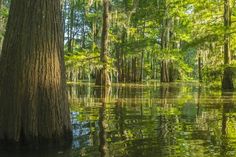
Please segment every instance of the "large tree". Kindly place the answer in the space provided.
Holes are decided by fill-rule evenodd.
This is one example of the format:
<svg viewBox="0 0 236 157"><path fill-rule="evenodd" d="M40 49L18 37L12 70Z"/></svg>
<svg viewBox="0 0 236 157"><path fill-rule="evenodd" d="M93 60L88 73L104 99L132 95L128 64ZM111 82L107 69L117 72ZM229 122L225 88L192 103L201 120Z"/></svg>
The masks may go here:
<svg viewBox="0 0 236 157"><path fill-rule="evenodd" d="M4 143L6 142L21 143L35 143L37 144L43 142L51 143L52 142L64 144L65 141L70 143L72 136L68 102L66 92L65 72L63 56L63 35L60 0L11 0L10 12L5 36L3 44L2 55L0 59L0 141Z"/></svg>

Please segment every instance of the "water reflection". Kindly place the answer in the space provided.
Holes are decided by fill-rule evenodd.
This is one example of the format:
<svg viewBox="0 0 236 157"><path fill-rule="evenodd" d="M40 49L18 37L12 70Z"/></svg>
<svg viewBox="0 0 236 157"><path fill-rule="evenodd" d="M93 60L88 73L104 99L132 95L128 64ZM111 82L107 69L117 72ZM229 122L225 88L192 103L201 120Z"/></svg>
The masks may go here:
<svg viewBox="0 0 236 157"><path fill-rule="evenodd" d="M72 96L72 110L78 112L77 120L81 122L97 123L97 126L90 128L96 132L95 136L91 136L91 129L86 140L96 139L97 143L82 145L76 150L80 156L155 156L171 157L178 156L236 156L235 150L236 150L235 136L236 130L236 120L234 116L236 114L234 105L235 97L232 93L223 94L219 91L209 91L199 85L165 84L167 85L155 86L114 86L108 90L108 94L100 88L95 86L80 85L72 89L77 90L77 94ZM76 140L82 140L79 136Z"/></svg>
<svg viewBox="0 0 236 157"><path fill-rule="evenodd" d="M25 151L13 153L5 152L5 154L0 150L0 157L32 157L81 157L85 156L98 157L148 157L185 157L189 156L196 157L212 156L227 157L236 156L236 111L235 102L236 98L234 93L221 93L221 91L215 91L207 89L198 84L189 84L176 83L172 84L166 84L132 85L116 84L109 88L103 88L90 84L68 85L68 91L71 107L71 120L73 124L73 132L74 136L73 145L70 150L55 150L35 152L31 152Z"/></svg>
<svg viewBox="0 0 236 157"><path fill-rule="evenodd" d="M106 134L107 123L105 115L106 115L105 111L106 107L107 99L109 97L110 93L110 87L105 87L101 88L97 88L96 91L95 89L97 97L101 98L101 106L99 110L99 118L98 122L99 128L99 140L100 142L99 147L99 151L101 155L101 157L104 157L109 156L108 152L109 154L106 138L107 140L107 132Z"/></svg>
<svg viewBox="0 0 236 157"><path fill-rule="evenodd" d="M229 147L229 145L227 133L227 121L228 121L230 117L227 116L227 114L230 114L230 111L233 107L233 103L232 98L233 100L233 94L231 93L222 93L222 97L225 98L224 97L228 98L226 102L225 99L223 99L224 104L223 102L222 113L222 117L221 134L221 138L222 142L221 147L221 156L226 156L227 154L227 150L231 149Z"/></svg>

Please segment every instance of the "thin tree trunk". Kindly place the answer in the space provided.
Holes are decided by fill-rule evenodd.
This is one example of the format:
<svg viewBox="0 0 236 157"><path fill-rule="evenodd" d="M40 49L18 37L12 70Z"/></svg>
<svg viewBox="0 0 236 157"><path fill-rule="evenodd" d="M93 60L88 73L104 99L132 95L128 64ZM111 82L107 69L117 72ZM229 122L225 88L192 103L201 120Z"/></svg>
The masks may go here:
<svg viewBox="0 0 236 157"><path fill-rule="evenodd" d="M198 70L199 78L199 82L202 82L202 57L201 52L199 49L198 56Z"/></svg>
<svg viewBox="0 0 236 157"><path fill-rule="evenodd" d="M99 79L100 79L100 81L96 81L97 85L108 86L111 84L110 78L108 70L108 39L109 21L109 0L103 0L103 22L102 33L101 46L101 50L100 59L103 64L103 66L100 72L100 78L96 78Z"/></svg>
<svg viewBox="0 0 236 157"><path fill-rule="evenodd" d="M63 32L66 32L66 19L67 21L66 17L66 13L67 9L66 10L67 0L64 0L62 4L64 5L62 5L63 9L63 15L62 13L63 19ZM63 41L65 41L65 33L63 33Z"/></svg>
<svg viewBox="0 0 236 157"><path fill-rule="evenodd" d="M171 60L168 62L168 66L169 78L169 82L174 82L176 76L175 73L174 65L173 60Z"/></svg>
<svg viewBox="0 0 236 157"><path fill-rule="evenodd" d="M132 67L131 61L132 60L128 59L127 66L127 78L128 82L131 82L132 80L132 71L131 67Z"/></svg>
<svg viewBox="0 0 236 157"><path fill-rule="evenodd" d="M120 56L121 54L121 72L120 76L121 76L120 82L125 82L126 80L126 63L125 65L126 61L126 55L124 53L125 51L124 46L125 48L125 43L127 39L127 33L124 27L122 31L122 36L121 41L122 39L121 51Z"/></svg>
<svg viewBox="0 0 236 157"><path fill-rule="evenodd" d="M83 19L82 17L83 22L82 33L82 45L81 43L83 49L84 48L85 50L85 46L86 34L86 30L85 32L86 28L85 29L86 25L86 21L85 23L86 18L85 20L86 16L86 12L85 3L83 3L84 7L83 8Z"/></svg>
<svg viewBox="0 0 236 157"><path fill-rule="evenodd" d="M144 71L144 51L143 53L144 49L141 54L141 63L140 72L140 76L139 81L142 82L143 81L143 77L144 73L143 75Z"/></svg>
<svg viewBox="0 0 236 157"><path fill-rule="evenodd" d="M230 36L229 32L231 25L231 15L230 0L224 0L224 25L225 29L224 40L224 65L225 65L223 77L222 84L222 89L225 90L233 90L234 88L232 74L231 68L228 66L231 64L231 60L230 43Z"/></svg>
<svg viewBox="0 0 236 157"><path fill-rule="evenodd" d="M0 139L2 143L10 142L22 144L22 143L37 144L45 142L47 144L51 143L60 144L70 143L72 135L71 130L70 116L66 90L66 86L65 71L63 55L63 33L60 4L60 0L49 1L47 0L13 0L11 3L10 13L3 45L2 55L0 59L0 103Z"/></svg>
<svg viewBox="0 0 236 157"><path fill-rule="evenodd" d="M74 53L73 52L73 39L74 41L73 37L74 39L73 34L74 20L74 1L72 0L69 2L70 8L70 16L69 20L70 20L69 28L69 32L68 36L69 34L68 43L68 52Z"/></svg>
<svg viewBox="0 0 236 157"><path fill-rule="evenodd" d="M116 54L117 62L116 60L117 72L117 78L116 78L118 83L119 81L120 83L121 79L122 70L121 67L121 59L122 61L121 57L122 59L120 51L121 53L120 49L121 51L121 49L119 45L117 45L116 48Z"/></svg>
<svg viewBox="0 0 236 157"><path fill-rule="evenodd" d="M137 57L133 57L135 58L132 58L132 80L133 82L137 82Z"/></svg>

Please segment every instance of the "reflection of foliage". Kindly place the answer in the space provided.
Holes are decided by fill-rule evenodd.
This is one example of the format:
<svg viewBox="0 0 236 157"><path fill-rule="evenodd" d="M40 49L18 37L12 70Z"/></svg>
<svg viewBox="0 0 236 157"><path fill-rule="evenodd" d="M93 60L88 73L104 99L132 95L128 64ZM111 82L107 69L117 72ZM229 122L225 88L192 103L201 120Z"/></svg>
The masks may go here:
<svg viewBox="0 0 236 157"><path fill-rule="evenodd" d="M116 85L112 87L112 94L106 99L109 100L104 109L104 124L107 137L106 140L110 155L120 154L120 156L154 156L158 154L164 154L169 157L174 156L221 156L220 150L223 144L226 146L224 152L232 155L236 149L234 142L236 128L234 115L235 107L231 105L225 106L225 102L230 103L235 98L225 97L221 97L221 92L217 91L208 93L208 89L202 88L201 91L194 85L182 86L180 82L176 84L164 85L161 93L159 86L133 86L122 84L122 86ZM78 96L73 96L71 110L79 112L77 119L80 123L80 130L87 130L87 134L75 139L80 141L84 147L84 151L87 156L91 155L91 150L95 153L99 144L95 142L99 139L98 135L99 129L98 125L99 115L99 111L102 106L100 98L96 98L93 94L97 87L88 85L83 83L77 87L77 92ZM226 135L222 135L222 119L223 115L227 118L226 123Z"/></svg>

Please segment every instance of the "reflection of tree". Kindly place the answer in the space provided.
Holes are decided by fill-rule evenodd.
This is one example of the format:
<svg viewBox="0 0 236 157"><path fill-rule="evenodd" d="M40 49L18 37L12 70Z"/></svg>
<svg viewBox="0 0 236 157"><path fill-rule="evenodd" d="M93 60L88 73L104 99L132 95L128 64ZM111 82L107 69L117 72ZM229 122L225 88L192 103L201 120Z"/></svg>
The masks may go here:
<svg viewBox="0 0 236 157"><path fill-rule="evenodd" d="M160 87L160 96L161 100L160 102L160 106L162 109L160 110L161 112L158 120L159 122L157 130L158 143L158 147L160 155L165 155L163 154L170 153L167 149L166 151L166 146L171 146L171 143L176 143L173 141L175 138L175 130L176 122L178 121L178 117L177 116L169 115L169 109L173 108L171 104L169 104L168 99L170 99L170 93L175 92L174 87L173 87L169 85L163 85L161 86Z"/></svg>
<svg viewBox="0 0 236 157"><path fill-rule="evenodd" d="M106 129L107 125L105 115L106 115L105 111L106 107L107 99L109 97L110 93L110 88L108 87L101 87L103 88L98 88L96 92L98 97L102 98L101 99L101 106L99 110L99 120L98 122L100 130L99 133L99 138L100 142L99 149L101 156L102 157L109 156L108 151L106 139L107 138Z"/></svg>
<svg viewBox="0 0 236 157"><path fill-rule="evenodd" d="M197 113L198 117L200 113L200 105L201 99L201 95L202 89L200 84L198 87L197 101Z"/></svg>
<svg viewBox="0 0 236 157"><path fill-rule="evenodd" d="M221 147L221 156L225 156L227 151L228 144L227 129L227 124L228 118L226 114L229 113L230 109L232 108L233 102L233 93L229 92L224 92L223 94L222 92L223 100L222 117L221 134L221 138L222 142Z"/></svg>
<svg viewBox="0 0 236 157"><path fill-rule="evenodd" d="M124 122L125 124L124 119L125 121L124 112L126 111L122 111L125 109L122 107L122 103L120 102L116 102L115 107L115 117L118 122L118 126L117 128L120 135L122 138L124 135L124 127L125 129Z"/></svg>
<svg viewBox="0 0 236 157"><path fill-rule="evenodd" d="M160 86L160 91L161 105L163 105L167 104L167 99L169 90L169 86Z"/></svg>
<svg viewBox="0 0 236 157"><path fill-rule="evenodd" d="M73 97L72 92L73 94L73 90L71 85L67 86L68 97L70 101Z"/></svg>
<svg viewBox="0 0 236 157"><path fill-rule="evenodd" d="M107 152L106 154L107 150L106 137L105 127L106 129L105 114L105 103L102 103L102 105L100 109L99 110L99 129L100 127L99 136L100 141L99 150L101 154L101 157L102 157L106 156Z"/></svg>
<svg viewBox="0 0 236 157"><path fill-rule="evenodd" d="M164 105L168 104L168 99L169 99L175 95L173 94L179 94L179 92L178 88L174 87L173 85L165 84L166 85L161 85L160 88L160 92L161 104Z"/></svg>

